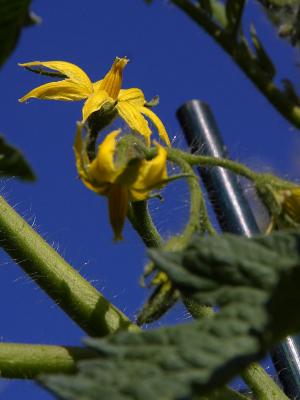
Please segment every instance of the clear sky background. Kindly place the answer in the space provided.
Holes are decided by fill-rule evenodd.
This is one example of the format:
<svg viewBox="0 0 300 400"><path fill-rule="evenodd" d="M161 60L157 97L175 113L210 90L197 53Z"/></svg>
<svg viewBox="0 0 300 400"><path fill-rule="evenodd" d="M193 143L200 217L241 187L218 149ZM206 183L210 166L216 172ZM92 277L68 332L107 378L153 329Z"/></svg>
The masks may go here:
<svg viewBox="0 0 300 400"><path fill-rule="evenodd" d="M291 179L298 179L300 167L299 161L300 133L280 116L213 41L180 11L166 1L156 0L150 7L141 0L79 1L54 0L47 2L37 0L32 3L32 10L43 18L41 25L24 29L17 48L0 72L1 102L1 129L8 141L23 150L38 177L36 184L21 183L14 179L2 180L0 184L1 192L12 205L77 269L132 319L149 293L137 284L147 258L143 244L130 225L126 224L123 243L114 243L107 215L106 200L87 190L77 178L72 148L76 123L81 117L81 103L72 103L32 100L25 104L18 103L17 99L33 88L45 82L45 78L30 73L17 66L17 62L57 60L70 61L82 67L93 81L101 79L108 70L116 56L126 56L131 60L124 72L124 88L141 87L148 99L159 93L161 104L154 110L164 122L175 146L185 146L184 138L174 115L179 106L190 99L198 98L207 102L211 105L232 157L259 170L269 170ZM0 262L1 331L0 340L7 342L78 345L85 334L2 252ZM258 32L278 67L278 78L290 77L298 90L300 85L299 54L284 41L277 38L274 30L254 0L250 0L245 22L247 28L253 20ZM151 207L155 220L165 237L180 231L184 225L188 206L187 191L183 183L173 183L164 190L165 201L152 200ZM52 397L31 382L0 380L0 399L11 400L19 399L46 400ZM173 322L183 321L187 317L183 309L177 307L166 320Z"/></svg>

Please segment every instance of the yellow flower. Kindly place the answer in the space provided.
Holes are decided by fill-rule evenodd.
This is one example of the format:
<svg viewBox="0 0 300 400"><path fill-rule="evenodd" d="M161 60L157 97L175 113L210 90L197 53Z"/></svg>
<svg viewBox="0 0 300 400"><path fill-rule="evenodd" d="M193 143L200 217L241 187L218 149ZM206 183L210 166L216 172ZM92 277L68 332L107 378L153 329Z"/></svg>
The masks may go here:
<svg viewBox="0 0 300 400"><path fill-rule="evenodd" d="M167 154L166 150L156 142L157 151L157 155L152 159L148 161L136 155L132 155L122 160L118 155L118 145L116 139L121 130L114 131L107 135L103 141L99 146L96 158L90 163L85 150L81 135L80 125L76 135L74 147L77 169L80 177L86 186L95 192L108 198L108 202L110 222L114 231L116 241L122 239L122 232L127 212L129 201L139 201L147 199L151 190L162 186L167 180L167 168L166 166Z"/></svg>
<svg viewBox="0 0 300 400"><path fill-rule="evenodd" d="M162 122L149 108L145 106L146 102L143 92L139 88L121 89L122 83L122 72L129 60L125 58L116 58L111 68L102 80L92 83L86 73L79 67L71 63L63 61L54 61L42 62L38 61L20 64L19 65L23 67L45 67L63 74L66 78L60 81L47 83L32 90L18 101L23 102L30 98L35 98L51 100L76 101L86 99L82 111L82 122L85 122L92 113L101 110L108 106L110 109L114 108L118 114L126 123L131 129L141 134L145 137L147 144L150 145L150 141L151 131L144 116L150 119L155 126L162 140L168 145L170 145L168 135Z"/></svg>
<svg viewBox="0 0 300 400"><path fill-rule="evenodd" d="M293 187L295 188L288 189L281 192L281 203L283 211L296 223L300 223L300 187Z"/></svg>

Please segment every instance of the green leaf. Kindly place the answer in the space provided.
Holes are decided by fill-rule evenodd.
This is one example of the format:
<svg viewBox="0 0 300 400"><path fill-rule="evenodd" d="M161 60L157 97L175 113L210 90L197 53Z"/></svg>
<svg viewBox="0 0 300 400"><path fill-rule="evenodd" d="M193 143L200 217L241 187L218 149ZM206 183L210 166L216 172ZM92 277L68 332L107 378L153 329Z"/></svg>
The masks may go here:
<svg viewBox="0 0 300 400"><path fill-rule="evenodd" d="M24 180L35 181L35 176L32 170L25 159L21 152L7 143L6 142L3 136L0 136L0 176L3 177L13 176Z"/></svg>
<svg viewBox="0 0 300 400"><path fill-rule="evenodd" d="M29 7L32 0L0 0L0 66L4 63L10 54L14 49L17 43L20 33L21 29L25 26L31 25L38 22L38 18L33 14L29 13Z"/></svg>
<svg viewBox="0 0 300 400"><path fill-rule="evenodd" d="M222 387L228 380L241 371L251 362L260 358L278 341L287 335L300 330L299 306L300 300L300 232L277 232L268 237L260 236L252 239L226 234L218 237L196 238L183 252L169 253L153 249L148 252L158 268L167 273L177 288L185 295L203 304L217 305L219 310L213 317L200 320L192 323L137 333L122 332L104 339L88 339L87 344L99 353L99 358L79 363L79 374L72 376L45 376L42 381L46 387L64 399L83 399L146 400L192 398L195 394L204 396L211 391ZM273 398L271 392L269 398Z"/></svg>
<svg viewBox="0 0 300 400"><path fill-rule="evenodd" d="M298 304L300 300L300 231L285 231L274 233L268 236L260 236L250 239L234 235L226 234L221 236L195 239L183 252L173 253L163 253L157 250L151 250L150 253L157 267L166 273L174 284L183 294L203 304L210 305L218 305L222 310L215 320L228 309L243 309L245 320L251 329L256 328L256 334L270 334L270 337L263 338L263 344L269 345L289 334L300 330L300 319L298 311ZM262 331L268 328L268 332Z"/></svg>
<svg viewBox="0 0 300 400"><path fill-rule="evenodd" d="M273 63L268 55L265 50L256 32L254 25L251 25L250 30L251 39L256 52L257 59L263 71L266 73L270 80L272 80L276 73L276 69Z"/></svg>
<svg viewBox="0 0 300 400"><path fill-rule="evenodd" d="M236 37L240 28L245 2L245 0L227 0L226 4L226 8L227 24L226 29L229 34L235 37Z"/></svg>

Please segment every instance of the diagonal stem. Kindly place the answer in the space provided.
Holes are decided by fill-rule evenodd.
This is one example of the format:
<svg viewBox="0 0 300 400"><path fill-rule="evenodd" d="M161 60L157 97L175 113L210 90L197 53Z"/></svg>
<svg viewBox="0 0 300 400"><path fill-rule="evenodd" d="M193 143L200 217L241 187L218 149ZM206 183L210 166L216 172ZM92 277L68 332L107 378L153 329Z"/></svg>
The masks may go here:
<svg viewBox="0 0 300 400"><path fill-rule="evenodd" d="M186 14L212 37L235 62L245 74L277 110L284 117L297 128L300 128L300 107L288 99L282 91L278 89L275 85L250 55L247 56L243 44L233 41L231 36L227 34L202 11L200 7L192 3L188 0L171 0L171 2Z"/></svg>
<svg viewBox="0 0 300 400"><path fill-rule="evenodd" d="M24 220L1 196L0 199L0 242L2 247L12 258L64 311L86 332L91 336L103 336L121 329L134 329L134 327L126 316L114 306L73 268L36 232Z"/></svg>

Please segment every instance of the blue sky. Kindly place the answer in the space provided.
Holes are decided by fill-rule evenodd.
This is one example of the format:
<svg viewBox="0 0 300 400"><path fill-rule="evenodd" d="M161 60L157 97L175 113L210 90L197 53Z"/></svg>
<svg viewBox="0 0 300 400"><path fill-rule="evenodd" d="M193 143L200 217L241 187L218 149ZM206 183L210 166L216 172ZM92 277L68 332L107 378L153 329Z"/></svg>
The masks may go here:
<svg viewBox="0 0 300 400"><path fill-rule="evenodd" d="M198 97L211 105L232 157L260 170L270 170L290 179L297 179L300 168L298 154L300 147L299 132L279 115L212 40L181 12L166 1L156 0L150 7L141 0L129 0L73 2L63 0L47 2L35 0L31 7L43 20L39 26L24 30L17 48L0 73L2 96L1 130L9 142L21 148L37 174L38 182L31 184L21 183L14 179L2 180L0 186L1 192L14 207L76 268L114 303L132 318L147 296L147 291L139 287L138 280L147 259L144 246L130 226L126 224L123 243L113 244L106 208L106 200L87 190L76 177L72 147L76 123L81 114L81 103L69 103L33 100L23 105L16 100L32 88L44 83L45 79L20 68L16 63L37 60L65 60L80 65L93 80L98 80L107 72L115 56L126 56L131 60L124 72L124 87L141 87L149 100L158 93L161 102L155 110L164 122L175 146L185 146L184 139L174 113L182 103ZM13 342L78 345L84 333L50 300L36 286L5 254L1 254L0 264L1 322L1 341ZM299 90L299 54L284 41L277 39L274 31L255 2L251 0L246 18L246 28L253 21L278 67L278 79L289 76ZM158 226L166 238L183 228L188 206L187 192L184 183L174 183L165 188L163 204L154 199L150 206ZM24 398L47 400L53 397L30 382L2 380L0 384L0 399L12 400ZM173 322L183 321L185 312L178 307L168 319Z"/></svg>

